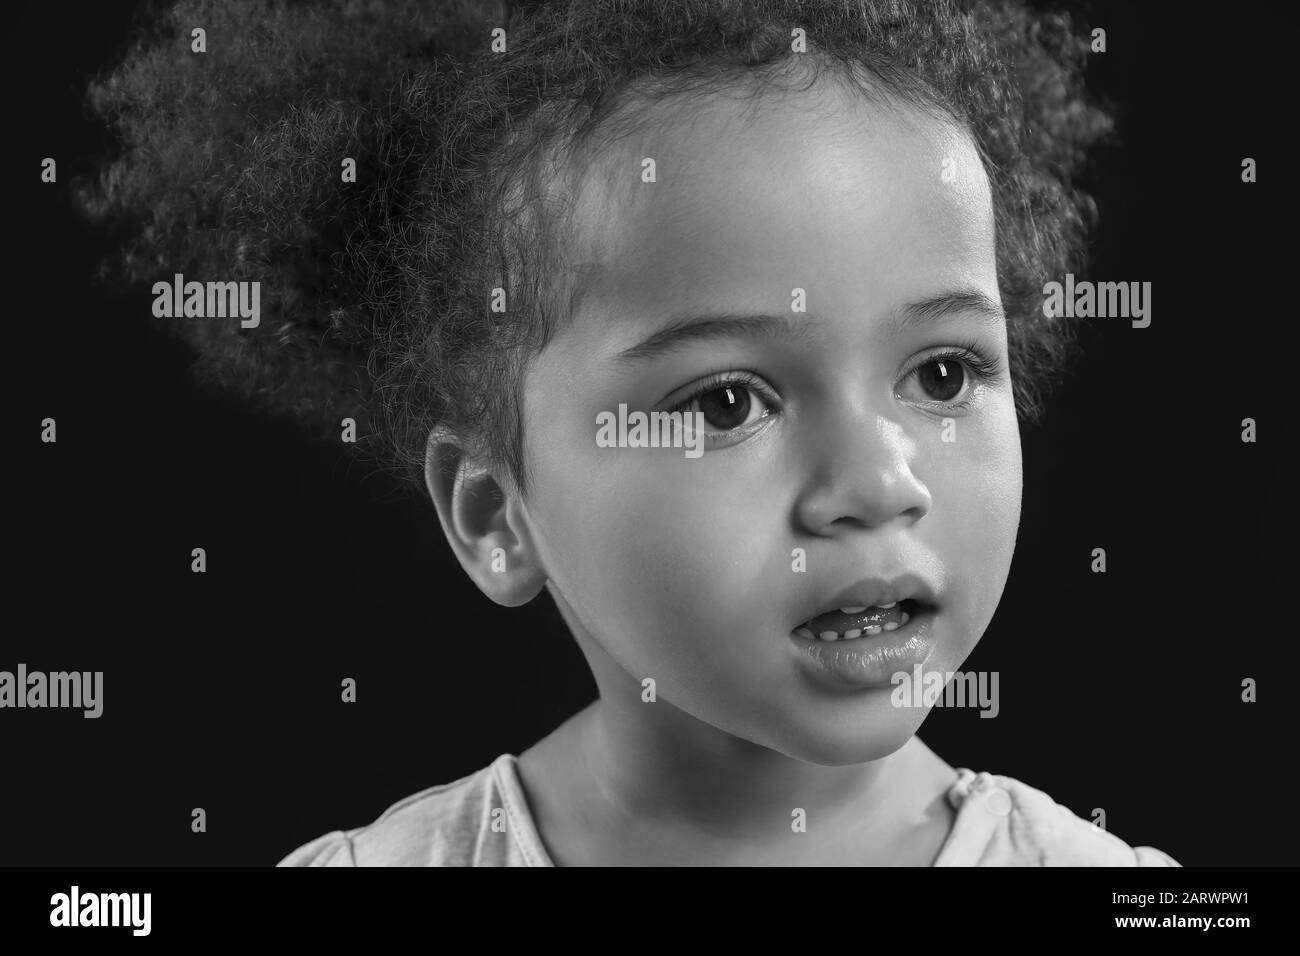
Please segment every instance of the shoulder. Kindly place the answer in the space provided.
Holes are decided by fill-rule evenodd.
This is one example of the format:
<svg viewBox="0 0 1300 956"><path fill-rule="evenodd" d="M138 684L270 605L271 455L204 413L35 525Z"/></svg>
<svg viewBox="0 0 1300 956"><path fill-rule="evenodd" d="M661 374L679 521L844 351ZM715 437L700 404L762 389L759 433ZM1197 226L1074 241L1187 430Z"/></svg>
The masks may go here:
<svg viewBox="0 0 1300 956"><path fill-rule="evenodd" d="M1046 794L1016 779L962 768L948 792L948 800L957 812L955 823L934 865L945 866L1180 866L1172 857L1150 846L1133 847L1114 835L1081 818Z"/></svg>
<svg viewBox="0 0 1300 956"><path fill-rule="evenodd" d="M335 830L302 845L286 856L277 866L480 866L547 865L514 769L514 755L502 754L488 766L451 782L430 787L409 796L388 807L373 823L350 830Z"/></svg>
<svg viewBox="0 0 1300 956"><path fill-rule="evenodd" d="M348 833L340 830L335 830L310 841L294 850L275 865L278 867L353 867L357 865Z"/></svg>

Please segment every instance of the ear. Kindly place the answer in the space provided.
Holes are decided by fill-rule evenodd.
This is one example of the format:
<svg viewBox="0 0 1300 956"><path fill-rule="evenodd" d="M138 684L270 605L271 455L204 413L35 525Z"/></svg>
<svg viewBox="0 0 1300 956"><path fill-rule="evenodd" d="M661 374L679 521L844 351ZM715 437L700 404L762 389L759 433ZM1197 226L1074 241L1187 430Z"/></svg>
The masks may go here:
<svg viewBox="0 0 1300 956"><path fill-rule="evenodd" d="M465 445L451 429L441 425L433 427L426 446L425 480L445 535L461 565L486 596L502 606L517 607L535 598L546 582L525 511L511 484L501 480L466 451Z"/></svg>

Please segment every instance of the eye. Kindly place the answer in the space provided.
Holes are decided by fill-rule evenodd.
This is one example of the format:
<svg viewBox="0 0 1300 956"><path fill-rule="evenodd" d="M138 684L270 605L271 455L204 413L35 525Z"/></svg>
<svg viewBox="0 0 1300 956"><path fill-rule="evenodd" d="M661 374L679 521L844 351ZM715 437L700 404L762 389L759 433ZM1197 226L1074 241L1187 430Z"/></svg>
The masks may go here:
<svg viewBox="0 0 1300 956"><path fill-rule="evenodd" d="M1001 376L1002 366L999 361L986 359L971 347L925 357L909 371L898 388L899 397L922 404L941 405L947 410L958 410L967 408L983 386L993 382Z"/></svg>
<svg viewBox="0 0 1300 956"><path fill-rule="evenodd" d="M775 413L776 399L757 378L746 373L733 372L710 377L693 390L689 396L669 410L693 415L698 412L703 416L705 438L711 447L734 442L741 439Z"/></svg>
<svg viewBox="0 0 1300 956"><path fill-rule="evenodd" d="M750 423L752 413L761 417L766 413L763 401L747 387L739 384L731 384L710 389L694 399L692 411L697 409L703 413L706 426L721 431L730 431Z"/></svg>
<svg viewBox="0 0 1300 956"><path fill-rule="evenodd" d="M918 384L928 397L935 401L950 402L954 400L962 393L966 380L965 366L959 361L949 357L928 360L916 370Z"/></svg>

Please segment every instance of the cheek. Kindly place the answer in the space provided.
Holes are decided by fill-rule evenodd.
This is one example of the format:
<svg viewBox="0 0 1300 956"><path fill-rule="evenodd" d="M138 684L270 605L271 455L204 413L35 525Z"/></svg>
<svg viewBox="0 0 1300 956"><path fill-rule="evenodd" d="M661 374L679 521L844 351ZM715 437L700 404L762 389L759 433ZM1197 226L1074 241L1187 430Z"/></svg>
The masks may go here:
<svg viewBox="0 0 1300 956"><path fill-rule="evenodd" d="M970 422L964 430L959 419L957 441L936 450L936 457L950 456L949 461L935 463L935 477L930 483L935 510L929 517L936 519L946 543L941 553L961 591L962 603L973 632L971 646L991 620L1008 578L1020 518L1022 485L1022 468L1019 432L1013 405L1010 398L987 409L980 423Z"/></svg>
<svg viewBox="0 0 1300 956"><path fill-rule="evenodd" d="M590 494L555 496L540 517L546 528L552 577L592 637L634 677L651 676L689 693L716 690L719 670L735 675L755 658L736 651L771 631L786 616L772 584L792 575L783 522L788 512L762 497L762 482L737 487L720 458L669 461L655 454L619 449L624 459L617 475L606 474L604 490L589 488ZM564 475L546 475L549 487L566 488Z"/></svg>

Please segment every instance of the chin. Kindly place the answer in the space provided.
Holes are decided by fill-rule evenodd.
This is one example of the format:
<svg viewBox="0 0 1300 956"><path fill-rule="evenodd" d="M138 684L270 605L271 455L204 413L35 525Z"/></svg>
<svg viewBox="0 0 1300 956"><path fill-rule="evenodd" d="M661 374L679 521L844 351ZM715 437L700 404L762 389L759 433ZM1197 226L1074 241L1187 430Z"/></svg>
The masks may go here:
<svg viewBox="0 0 1300 956"><path fill-rule="evenodd" d="M776 748L787 755L805 762L826 766L843 766L859 764L884 758L902 748L918 731L921 721L910 715L891 713L882 720L865 724L856 732L849 728L832 733L823 728L809 728L797 738L787 738L784 742L787 746Z"/></svg>

